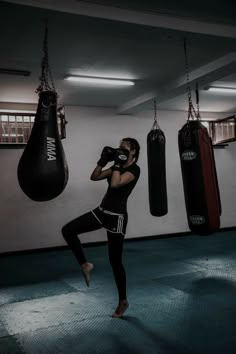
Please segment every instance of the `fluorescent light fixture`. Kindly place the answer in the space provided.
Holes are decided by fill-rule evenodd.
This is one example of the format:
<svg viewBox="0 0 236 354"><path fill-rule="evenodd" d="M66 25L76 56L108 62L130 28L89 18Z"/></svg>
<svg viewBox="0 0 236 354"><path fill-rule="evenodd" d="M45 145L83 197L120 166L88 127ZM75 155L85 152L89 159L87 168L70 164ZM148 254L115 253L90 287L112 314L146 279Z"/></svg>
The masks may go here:
<svg viewBox="0 0 236 354"><path fill-rule="evenodd" d="M222 93L227 93L236 94L236 87L210 87L209 86L208 91Z"/></svg>
<svg viewBox="0 0 236 354"><path fill-rule="evenodd" d="M65 80L69 81L85 83L98 84L102 84L114 86L133 86L134 84L134 82L129 80L123 79L107 78L101 77L103 78L97 77L83 76L69 75L64 77Z"/></svg>

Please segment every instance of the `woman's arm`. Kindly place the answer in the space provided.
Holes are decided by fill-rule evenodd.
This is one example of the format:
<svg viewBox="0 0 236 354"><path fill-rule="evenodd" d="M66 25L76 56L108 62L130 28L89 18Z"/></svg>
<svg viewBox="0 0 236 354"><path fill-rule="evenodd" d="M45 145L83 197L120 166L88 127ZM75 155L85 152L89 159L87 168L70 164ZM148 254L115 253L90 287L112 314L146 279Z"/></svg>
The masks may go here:
<svg viewBox="0 0 236 354"><path fill-rule="evenodd" d="M90 177L90 180L96 181L100 180L105 179L110 176L112 175L112 169L110 168L107 169L102 171L102 166L97 165L93 172L92 173Z"/></svg>
<svg viewBox="0 0 236 354"><path fill-rule="evenodd" d="M112 174L111 183L111 188L118 188L123 186L129 183L135 179L135 176L130 172L126 172L121 175L119 170L114 170Z"/></svg>

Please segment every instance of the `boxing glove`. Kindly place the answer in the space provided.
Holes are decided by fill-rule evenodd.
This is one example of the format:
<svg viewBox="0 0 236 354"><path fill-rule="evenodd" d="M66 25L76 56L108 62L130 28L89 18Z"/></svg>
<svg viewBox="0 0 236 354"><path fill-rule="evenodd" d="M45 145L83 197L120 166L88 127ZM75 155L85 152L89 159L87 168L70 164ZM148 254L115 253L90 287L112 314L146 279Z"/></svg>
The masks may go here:
<svg viewBox="0 0 236 354"><path fill-rule="evenodd" d="M121 165L121 166L125 164L127 162L129 155L129 150L121 148L117 148L116 150L115 148L115 154L114 159L115 165Z"/></svg>
<svg viewBox="0 0 236 354"><path fill-rule="evenodd" d="M113 161L115 156L115 149L111 147L107 146L105 146L102 151L101 156L98 162L97 163L98 166L104 167L109 161Z"/></svg>

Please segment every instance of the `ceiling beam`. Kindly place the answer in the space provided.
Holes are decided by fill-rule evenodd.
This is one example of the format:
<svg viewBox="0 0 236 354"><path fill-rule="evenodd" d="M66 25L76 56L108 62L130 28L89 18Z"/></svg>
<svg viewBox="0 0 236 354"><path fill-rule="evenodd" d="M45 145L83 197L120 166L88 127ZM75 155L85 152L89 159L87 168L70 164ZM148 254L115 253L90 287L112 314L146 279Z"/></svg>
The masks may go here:
<svg viewBox="0 0 236 354"><path fill-rule="evenodd" d="M7 2L29 6L42 8L57 11L105 19L118 21L147 26L181 31L186 32L196 33L216 36L230 38L236 38L236 26L217 23L207 22L179 16L174 16L162 14L124 9L113 6L107 6L84 2L86 1L68 0L59 0L55 1L47 0L4 0Z"/></svg>
<svg viewBox="0 0 236 354"><path fill-rule="evenodd" d="M196 69L189 73L189 84L191 89L194 89L194 85L197 80L199 89L203 88L207 86L212 82L220 79L230 74L236 70L236 53L233 52L226 55L215 60ZM156 99L159 104L178 96L186 93L187 85L186 79L186 75L184 75L159 88L158 90L154 90L143 94L123 104L118 107L118 114L127 114L141 108L145 104L152 100Z"/></svg>

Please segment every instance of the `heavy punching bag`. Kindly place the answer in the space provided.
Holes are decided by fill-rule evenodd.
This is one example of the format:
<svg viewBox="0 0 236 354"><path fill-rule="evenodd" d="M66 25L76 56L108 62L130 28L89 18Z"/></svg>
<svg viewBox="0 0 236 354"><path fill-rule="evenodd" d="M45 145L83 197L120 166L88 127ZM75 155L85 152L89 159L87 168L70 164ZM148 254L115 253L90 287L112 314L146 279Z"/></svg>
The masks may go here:
<svg viewBox="0 0 236 354"><path fill-rule="evenodd" d="M49 87L48 79L49 71L47 51L47 30L46 28L44 43L45 54L42 63L42 69L41 84L38 89L39 95L39 100L35 119L29 140L19 161L17 173L20 186L24 193L31 199L35 201L48 201L58 196L64 189L68 180L68 168L63 148L59 134L57 122L57 95L52 81L53 88Z"/></svg>
<svg viewBox="0 0 236 354"><path fill-rule="evenodd" d="M151 130L147 136L147 151L148 173L148 179L149 201L149 206L151 215L156 216L163 216L167 214L168 210L167 196L166 175L165 148L165 136L163 132L160 128L157 122L156 117L156 103L154 100L154 106L155 114L154 123Z"/></svg>
<svg viewBox="0 0 236 354"><path fill-rule="evenodd" d="M187 122L178 133L178 142L181 167L187 216L189 227L192 232L201 235L209 235L219 230L220 224L221 204L214 156L214 152L212 146L212 142L205 127L200 123L199 102L199 97L198 84L196 81L196 95L197 113L195 110L192 103L188 61L186 40L184 40L184 49L187 81L188 101L188 117Z"/></svg>
<svg viewBox="0 0 236 354"><path fill-rule="evenodd" d="M221 208L219 191L215 165L214 158L214 153L212 147L212 143L207 130L201 123L199 119L190 121L189 119L179 132L178 137L179 153L180 157L186 208L188 221L190 230L199 235L208 235L217 231L220 226L220 216Z"/></svg>

